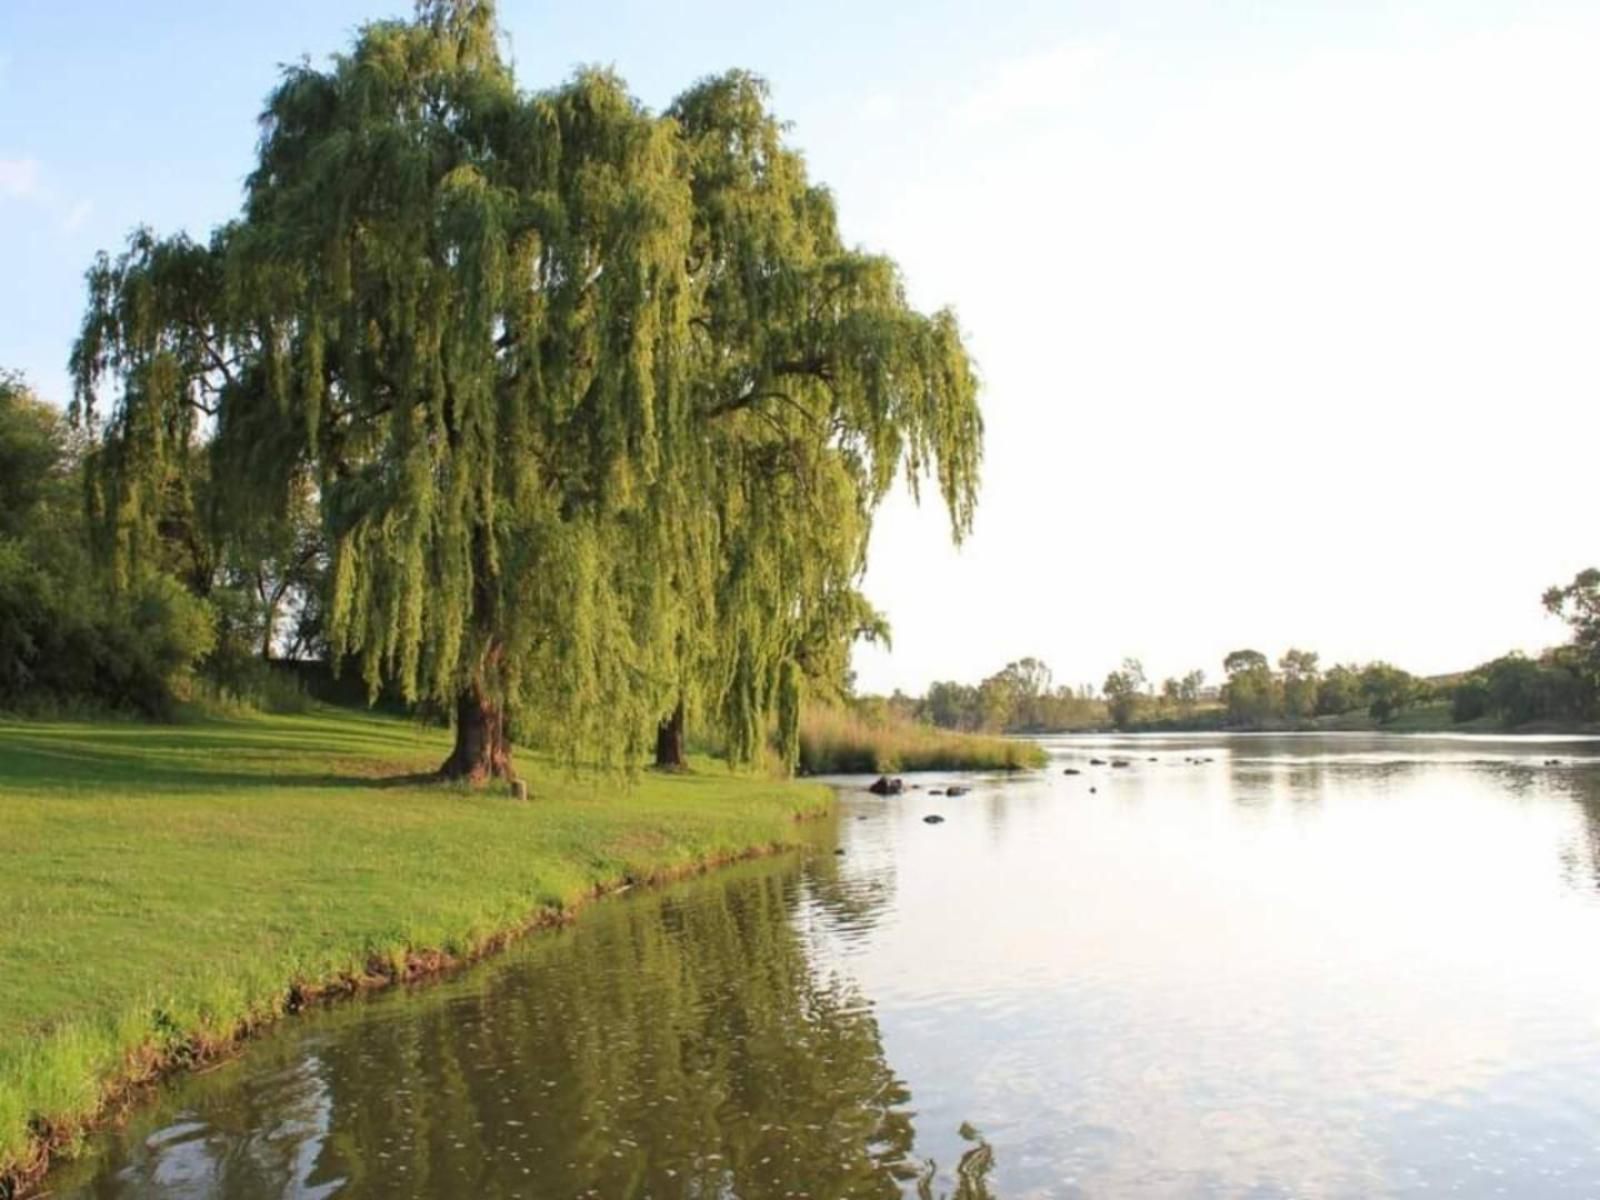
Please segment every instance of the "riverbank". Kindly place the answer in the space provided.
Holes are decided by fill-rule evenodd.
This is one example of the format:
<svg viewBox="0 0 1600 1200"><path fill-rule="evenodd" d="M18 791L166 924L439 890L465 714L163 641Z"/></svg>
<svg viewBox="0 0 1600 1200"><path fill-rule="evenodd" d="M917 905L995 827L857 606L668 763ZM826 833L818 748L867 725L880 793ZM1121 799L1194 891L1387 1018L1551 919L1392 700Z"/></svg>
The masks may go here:
<svg viewBox="0 0 1600 1200"><path fill-rule="evenodd" d="M818 707L803 712L800 728L800 769L807 774L879 774L896 772L1035 769L1047 766L1048 756L1034 741L1021 738L960 733L897 717L871 718L846 710Z"/></svg>
<svg viewBox="0 0 1600 1200"><path fill-rule="evenodd" d="M730 773L716 764L685 775L646 775L633 784L602 777L575 777L535 760L522 762L535 799L518 805L499 788L478 792L406 778L435 767L450 749L444 732L370 714L324 709L312 714L157 727L133 723L0 723L0 1066L0 1197L36 1176L50 1155L69 1150L84 1126L140 1083L221 1052L255 1028L320 995L380 986L477 958L532 927L565 919L588 899L627 883L665 879L800 842L796 819L824 812L831 800L823 787Z"/></svg>

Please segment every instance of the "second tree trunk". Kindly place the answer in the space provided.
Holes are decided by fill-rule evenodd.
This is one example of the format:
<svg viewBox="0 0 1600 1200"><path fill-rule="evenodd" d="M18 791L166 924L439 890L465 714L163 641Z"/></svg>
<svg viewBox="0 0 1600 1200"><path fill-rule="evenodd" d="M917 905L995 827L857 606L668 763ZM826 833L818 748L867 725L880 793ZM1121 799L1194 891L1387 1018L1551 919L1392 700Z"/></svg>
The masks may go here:
<svg viewBox="0 0 1600 1200"><path fill-rule="evenodd" d="M684 705L680 700L671 715L659 723L656 745L655 766L660 769L683 769L686 764L684 749L684 730L685 718Z"/></svg>

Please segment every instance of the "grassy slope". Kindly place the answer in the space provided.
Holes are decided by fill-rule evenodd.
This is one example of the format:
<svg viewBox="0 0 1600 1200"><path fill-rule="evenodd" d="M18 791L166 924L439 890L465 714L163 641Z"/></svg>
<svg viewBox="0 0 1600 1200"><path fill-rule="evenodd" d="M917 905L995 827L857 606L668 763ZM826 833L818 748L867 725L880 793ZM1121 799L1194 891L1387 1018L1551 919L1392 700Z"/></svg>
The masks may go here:
<svg viewBox="0 0 1600 1200"><path fill-rule="evenodd" d="M291 982L314 984L362 974L376 960L400 965L409 950L468 955L541 910L565 908L604 886L798 841L794 817L827 804L822 788L730 775L719 770L639 781L583 780L525 761L535 802L517 806L500 791L478 793L426 784L393 785L385 777L435 766L448 750L442 733L383 718L331 710L310 716L259 718L176 727L0 721L0 1178L31 1149L30 1117L70 1123L98 1108L108 1084L135 1071L141 1052L231 1034L241 1023L280 1012Z"/></svg>

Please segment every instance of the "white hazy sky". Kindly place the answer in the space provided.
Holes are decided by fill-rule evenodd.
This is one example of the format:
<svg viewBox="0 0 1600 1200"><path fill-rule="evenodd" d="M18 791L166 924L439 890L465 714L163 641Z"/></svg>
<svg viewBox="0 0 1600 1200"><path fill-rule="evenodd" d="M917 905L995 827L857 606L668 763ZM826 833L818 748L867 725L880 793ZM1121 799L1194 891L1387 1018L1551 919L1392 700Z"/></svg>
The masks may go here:
<svg viewBox="0 0 1600 1200"><path fill-rule="evenodd" d="M1250 58L1153 45L1117 33L1019 52L963 97L903 183L863 203L869 240L894 247L922 298L957 301L984 373L989 434L985 493L975 536L959 553L946 547L935 515L897 504L879 522L867 588L896 631L894 652L857 654L863 687L920 689L933 677L975 679L1024 653L1045 658L1062 682L1097 681L1124 655L1139 655L1155 678L1199 665L1215 680L1229 648L1307 646L1332 659L1383 657L1424 673L1461 668L1516 646L1538 649L1562 633L1538 605L1541 589L1600 559L1595 457L1600 448L1600 158L1585 149L1600 102L1600 45L1590 22L1510 20L1476 29L1397 29L1358 45L1282 45Z"/></svg>
<svg viewBox="0 0 1600 1200"><path fill-rule="evenodd" d="M982 370L989 445L976 534L954 550L942 514L895 500L879 519L866 589L894 624L894 651L857 654L862 688L920 690L933 678L976 680L1023 654L1045 658L1061 682L1099 681L1124 655L1139 655L1154 678L1200 666L1215 680L1228 649L1310 647L1329 660L1386 658L1423 673L1459 668L1514 647L1537 649L1562 635L1538 605L1542 588L1600 560L1594 463L1600 443L1600 159L1592 150L1600 93L1600 5L1573 3L1052 2L1048 0L831 0L762 13L729 0L548 6L502 0L523 83L542 86L581 62L612 62L655 107L700 74L736 64L766 73L816 176L835 187L847 237L898 258L918 303L957 307ZM14 0L0 15L0 365L23 366L46 394L65 398L64 359L82 303L81 270L136 222L201 232L236 210L259 107L280 62L339 48L360 19L410 7L378 0L282 0L278 5Z"/></svg>

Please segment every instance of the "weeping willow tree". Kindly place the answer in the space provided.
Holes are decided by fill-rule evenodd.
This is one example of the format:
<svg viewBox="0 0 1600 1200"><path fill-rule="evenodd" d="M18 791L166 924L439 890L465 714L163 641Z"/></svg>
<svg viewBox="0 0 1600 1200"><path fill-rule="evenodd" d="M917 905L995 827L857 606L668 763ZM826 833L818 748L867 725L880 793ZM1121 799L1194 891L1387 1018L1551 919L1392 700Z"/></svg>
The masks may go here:
<svg viewBox="0 0 1600 1200"><path fill-rule="evenodd" d="M809 681L837 685L855 638L884 636L885 624L858 593L873 513L903 468L914 493L932 477L959 539L971 527L983 438L975 378L953 314L922 315L909 307L895 264L844 245L830 193L809 181L801 155L786 145L759 78L734 71L702 82L679 98L667 113L681 133L693 197L689 266L691 338L685 350L694 412L704 424L696 488L705 529L693 543L711 553L710 569L694 575L701 607L684 646L682 694L698 696L737 760L755 758L775 717L781 757L793 765L802 688ZM657 762L681 750L682 704L664 724Z"/></svg>
<svg viewBox="0 0 1600 1200"><path fill-rule="evenodd" d="M804 644L859 578L871 513L904 462L914 483L932 471L960 534L971 520L981 436L973 379L953 318L912 312L891 263L843 248L827 192L810 185L750 76L734 75L698 86L662 117L647 112L610 73L588 70L549 92L521 93L501 57L489 0L430 0L413 21L370 24L328 68L292 67L268 101L242 213L204 245L137 234L126 255L91 270L89 311L73 359L80 415L104 429L101 489L116 552L132 563L147 555L183 457L206 438L209 470L226 480L231 520L279 510L308 478L320 503L329 563L327 634L335 661L355 661L374 695L382 685L453 708L456 744L441 773L475 780L510 774L511 729L579 757L623 763L645 753L662 717L691 696L728 725L736 757L750 757L768 718L796 695Z"/></svg>

